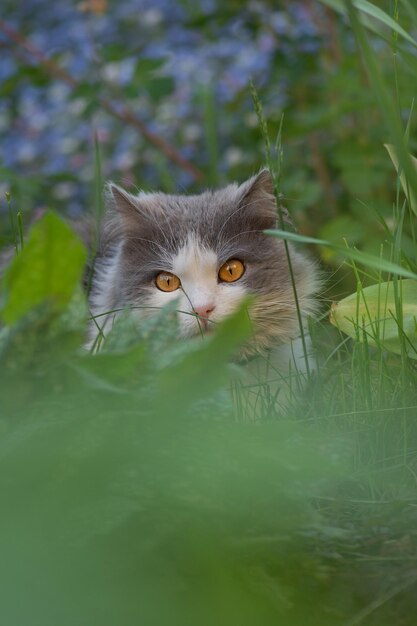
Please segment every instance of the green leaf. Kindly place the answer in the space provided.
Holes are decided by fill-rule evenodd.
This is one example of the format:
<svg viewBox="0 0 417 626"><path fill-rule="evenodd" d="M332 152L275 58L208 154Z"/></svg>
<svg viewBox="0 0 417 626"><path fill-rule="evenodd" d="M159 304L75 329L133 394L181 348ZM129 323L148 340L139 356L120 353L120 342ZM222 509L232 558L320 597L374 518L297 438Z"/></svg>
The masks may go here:
<svg viewBox="0 0 417 626"><path fill-rule="evenodd" d="M396 148L391 144L384 144L387 150L397 172L399 174L400 182L408 201L413 212L417 214L417 199L415 194L408 184L407 179L403 171L400 166ZM417 159L410 154L410 157L417 171Z"/></svg>
<svg viewBox="0 0 417 626"><path fill-rule="evenodd" d="M369 286L333 305L330 317L331 323L350 336L362 341L366 340L370 345L379 346L394 353L401 354L403 344L408 355L413 359L417 359L417 282L413 280L404 280L396 284L392 281ZM398 309L401 313L401 319L398 319Z"/></svg>
<svg viewBox="0 0 417 626"><path fill-rule="evenodd" d="M164 391L159 400L164 407L172 404L172 398L176 397L179 405L182 409L198 397L203 397L224 385L227 378L227 360L234 356L241 345L249 337L251 330L251 325L248 313L248 303L246 302L237 312L220 324L213 335L196 339L195 350L181 357L179 362L174 363L162 371L158 384Z"/></svg>
<svg viewBox="0 0 417 626"><path fill-rule="evenodd" d="M2 312L2 318L8 324L14 324L34 308L45 302L49 303L57 310L62 310L68 305L81 279L86 259L86 252L84 246L68 225L52 213L47 213L32 229L27 243L21 254L15 258L4 275L5 303Z"/></svg>
<svg viewBox="0 0 417 626"><path fill-rule="evenodd" d="M416 8L412 6L412 2L409 0L401 0L401 3L404 5L408 12L411 18L417 26L417 10Z"/></svg>
<svg viewBox="0 0 417 626"><path fill-rule="evenodd" d="M134 78L140 80L148 80L150 75L162 68L166 61L165 59L157 58L159 59L145 58L140 58L137 62L135 68L134 74Z"/></svg>
<svg viewBox="0 0 417 626"><path fill-rule="evenodd" d="M333 245L332 247L342 255L365 266L381 271L390 273L407 278L417 279L417 274L395 263L381 257L377 256L355 249L349 248L345 248L342 246Z"/></svg>
<svg viewBox="0 0 417 626"><path fill-rule="evenodd" d="M290 241L298 243L314 244L321 245L331 246L332 244L325 240L311 237L288 231L285 231L277 229L272 230L265 230L264 232L273 236Z"/></svg>
<svg viewBox="0 0 417 626"><path fill-rule="evenodd" d="M150 97L154 101L158 101L164 97L172 93L174 86L174 82L172 78L168 76L156 76L149 80L146 84L146 89Z"/></svg>
<svg viewBox="0 0 417 626"><path fill-rule="evenodd" d="M353 5L356 9L367 15L371 16L403 37L403 38L417 48L417 41L408 33L392 18L380 8L371 3L366 0L354 0ZM343 14L347 14L343 0L321 0L321 2L338 12Z"/></svg>
<svg viewBox="0 0 417 626"><path fill-rule="evenodd" d="M338 245L347 240L354 245L363 243L366 238L367 232L364 228L364 225L359 220L348 214L343 214L327 222L320 231L319 234L325 239ZM335 262L339 265L340 258L337 252L326 246L322 248L321 254L323 259L327 262Z"/></svg>
<svg viewBox="0 0 417 626"><path fill-rule="evenodd" d="M369 267L382 271L398 275L407 278L417 279L417 274L397 264L383 258L376 256L354 249L341 246L322 239L317 239L312 237L300 235L295 233L280 230L265 230L264 232L271 235L294 242L315 244L328 247L336 251L341 255L345 257Z"/></svg>
<svg viewBox="0 0 417 626"><path fill-rule="evenodd" d="M366 35L363 25L359 18L355 3L351 0L345 0L345 4L358 45L362 53L364 64L374 93L378 102L381 114L385 124L390 140L396 147L400 164L407 178L408 183L416 196L417 194L417 173L414 165L410 157L403 127L400 112L397 103L393 101L390 91L387 86L382 72L380 62L377 58L374 50Z"/></svg>

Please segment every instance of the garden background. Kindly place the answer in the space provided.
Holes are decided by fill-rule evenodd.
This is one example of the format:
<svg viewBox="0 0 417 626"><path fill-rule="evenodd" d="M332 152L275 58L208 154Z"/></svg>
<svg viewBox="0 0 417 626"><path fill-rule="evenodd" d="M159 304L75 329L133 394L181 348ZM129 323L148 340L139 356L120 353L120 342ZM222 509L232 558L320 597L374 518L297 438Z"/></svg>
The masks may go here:
<svg viewBox="0 0 417 626"><path fill-rule="evenodd" d="M0 622L21 626L129 625L326 626L412 626L416 616L417 394L415 359L417 340L415 303L417 178L406 153L416 154L414 101L417 71L417 11L412 0L354 1L86 0L63 2L2 0L0 23L0 247L16 246L16 257L0 283L0 378ZM238 373L230 358L250 333L244 310L236 313L207 341L177 342L174 310L162 311L138 329L126 316L97 355L82 349L89 312L80 285L86 253L60 215L74 220L101 210L103 184L108 178L127 187L183 193L247 179L268 161L258 104L260 100L272 147L272 164L280 170L279 190L304 243L320 262L325 279L320 320L310 324L318 364L282 415L262 380L256 388L264 419L257 420L246 410L241 387L234 389L237 411L225 382ZM327 322L331 302L357 292L356 311L365 285L378 285L366 304L378 305L386 280L392 280L393 341L388 347L376 321L364 332L358 312L347 337Z"/></svg>
<svg viewBox="0 0 417 626"><path fill-rule="evenodd" d="M263 103L271 137L276 137L283 116L282 193L300 232L343 243L342 239L377 254L385 235L382 226L375 223L375 210L390 220L396 176L383 145L387 140L386 133L348 22L321 2L219 2L208 0L192 2L98 1L48 3L41 0L19 3L4 0L1 14L7 25L0 28L0 100L1 200L4 213L7 209L4 192L9 189L26 222L35 211L47 206L75 217L95 207L96 199L94 136L100 149L103 178L145 189L197 190L234 180L243 181L265 163L264 148L248 84L252 79ZM391 90L398 96L402 113L407 120L413 102L413 66L398 64L392 47L376 36L372 41ZM339 268L340 257L322 250L323 260L330 270ZM392 15L393 2L378 3ZM408 15L402 11L402 26L407 26ZM395 37L380 27L386 37Z"/></svg>

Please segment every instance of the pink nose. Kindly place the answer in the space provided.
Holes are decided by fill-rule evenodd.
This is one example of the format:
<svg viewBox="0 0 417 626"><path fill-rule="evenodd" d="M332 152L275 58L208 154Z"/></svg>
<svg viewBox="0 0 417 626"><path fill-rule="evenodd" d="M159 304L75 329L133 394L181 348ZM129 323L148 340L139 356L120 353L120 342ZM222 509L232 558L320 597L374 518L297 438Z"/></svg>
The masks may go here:
<svg viewBox="0 0 417 626"><path fill-rule="evenodd" d="M194 307L193 312L199 316L203 318L207 318L212 314L215 309L215 305L213 304L205 304L201 306Z"/></svg>

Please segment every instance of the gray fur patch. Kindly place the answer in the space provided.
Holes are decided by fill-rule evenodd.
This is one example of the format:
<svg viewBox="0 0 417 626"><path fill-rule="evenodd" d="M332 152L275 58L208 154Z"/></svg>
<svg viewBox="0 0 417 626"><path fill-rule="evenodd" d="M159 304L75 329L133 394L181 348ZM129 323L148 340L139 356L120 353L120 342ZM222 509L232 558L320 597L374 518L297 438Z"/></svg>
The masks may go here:
<svg viewBox="0 0 417 626"><path fill-rule="evenodd" d="M254 338L247 350L249 354L288 342L299 335L296 309L284 245L281 240L263 233L264 229L275 228L277 219L277 211L269 173L264 170L241 185L232 184L222 189L189 196L158 193L131 195L114 185L109 185L107 194L109 209L104 223L91 300L92 311L96 314L121 307L151 304L156 289L154 280L159 271L172 271L173 260L191 238L200 243L201 247L216 253L219 268L227 259L236 258L244 263L246 270L239 282L239 288L256 297L250 313L254 328ZM315 294L320 286L316 269L310 259L291 248L291 257L297 288L299 302L303 317L315 310ZM232 292L222 289L221 298L227 298Z"/></svg>

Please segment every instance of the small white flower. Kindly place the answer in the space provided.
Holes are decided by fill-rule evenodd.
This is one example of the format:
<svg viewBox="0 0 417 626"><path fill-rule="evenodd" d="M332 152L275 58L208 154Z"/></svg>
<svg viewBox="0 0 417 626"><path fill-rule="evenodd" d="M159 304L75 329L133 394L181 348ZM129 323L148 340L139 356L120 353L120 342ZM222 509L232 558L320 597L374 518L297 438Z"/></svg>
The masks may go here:
<svg viewBox="0 0 417 626"><path fill-rule="evenodd" d="M140 24L149 27L157 26L162 20L163 16L162 12L159 9L154 8L144 11L140 16Z"/></svg>
<svg viewBox="0 0 417 626"><path fill-rule="evenodd" d="M194 123L190 124L187 124L184 129L184 137L186 141L191 141L189 142L195 141L201 137L202 132L201 128L198 124Z"/></svg>
<svg viewBox="0 0 417 626"><path fill-rule="evenodd" d="M257 114L253 111L246 113L244 117L244 122L246 126L250 128L254 128L258 126L258 119Z"/></svg>
<svg viewBox="0 0 417 626"><path fill-rule="evenodd" d="M239 164L244 160L244 156L243 152L240 148L236 147L230 147L230 148L226 150L225 155L224 155L226 163L231 167L232 167Z"/></svg>
<svg viewBox="0 0 417 626"><path fill-rule="evenodd" d="M67 199L73 195L75 186L74 183L66 182L62 182L54 185L54 195L56 198L64 200Z"/></svg>

